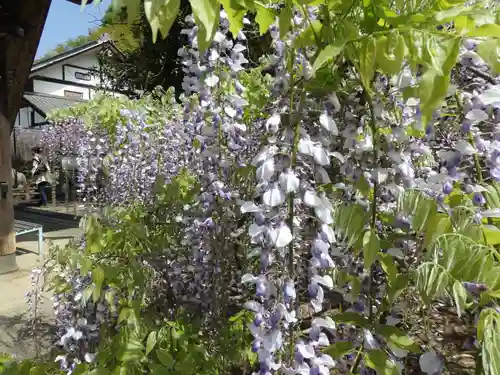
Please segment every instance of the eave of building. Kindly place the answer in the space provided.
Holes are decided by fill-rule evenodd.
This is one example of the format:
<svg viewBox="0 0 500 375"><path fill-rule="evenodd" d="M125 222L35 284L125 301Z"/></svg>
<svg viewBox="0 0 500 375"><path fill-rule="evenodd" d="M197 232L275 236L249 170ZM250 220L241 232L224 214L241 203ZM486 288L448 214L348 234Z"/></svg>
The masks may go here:
<svg viewBox="0 0 500 375"><path fill-rule="evenodd" d="M31 75L32 74L49 67L68 60L81 54L97 49L101 49L108 48L112 50L116 55L122 56L122 53L111 40L98 40L96 41L92 41L81 46L73 49L45 59L39 61L33 64L31 71Z"/></svg>

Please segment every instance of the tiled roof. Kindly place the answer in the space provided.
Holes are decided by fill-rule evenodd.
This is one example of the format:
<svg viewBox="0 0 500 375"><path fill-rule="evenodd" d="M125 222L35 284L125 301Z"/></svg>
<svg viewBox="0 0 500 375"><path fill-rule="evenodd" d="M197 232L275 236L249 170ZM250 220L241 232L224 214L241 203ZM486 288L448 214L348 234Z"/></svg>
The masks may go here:
<svg viewBox="0 0 500 375"><path fill-rule="evenodd" d="M65 108L69 107L85 102L85 100L73 99L48 94L36 93L24 93L23 98L37 110L43 114L46 115L53 110Z"/></svg>

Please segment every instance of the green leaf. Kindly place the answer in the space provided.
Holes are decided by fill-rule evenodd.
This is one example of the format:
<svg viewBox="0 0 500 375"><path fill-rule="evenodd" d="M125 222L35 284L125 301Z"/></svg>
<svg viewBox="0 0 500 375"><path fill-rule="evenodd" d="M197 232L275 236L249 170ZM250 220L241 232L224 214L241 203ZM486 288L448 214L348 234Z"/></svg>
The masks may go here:
<svg viewBox="0 0 500 375"><path fill-rule="evenodd" d="M98 266L92 270L92 280L95 284L95 288L92 295L93 297L93 301L96 302L99 300L101 294L102 286L104 279L104 272L102 268Z"/></svg>
<svg viewBox="0 0 500 375"><path fill-rule="evenodd" d="M481 42L477 47L477 52L496 74L500 74L500 42L497 38Z"/></svg>
<svg viewBox="0 0 500 375"><path fill-rule="evenodd" d="M486 295L492 298L495 298L500 299L500 290L497 290L493 291L488 291L487 290Z"/></svg>
<svg viewBox="0 0 500 375"><path fill-rule="evenodd" d="M487 244L492 246L495 245L500 244L500 231L497 227L488 225L484 225L482 228L483 233L486 239Z"/></svg>
<svg viewBox="0 0 500 375"><path fill-rule="evenodd" d="M418 344L417 344L401 330L398 328L393 326L383 325L376 325L375 330L387 340L399 348L415 353L420 353L421 350Z"/></svg>
<svg viewBox="0 0 500 375"><path fill-rule="evenodd" d="M365 225L366 215L365 210L358 204L343 204L336 208L334 223L335 229L343 236L343 240L347 240L347 247L353 247L363 235L363 230Z"/></svg>
<svg viewBox="0 0 500 375"><path fill-rule="evenodd" d="M496 24L487 24L475 28L475 29L467 33L467 36L472 37L498 37L499 34L500 36L500 25Z"/></svg>
<svg viewBox="0 0 500 375"><path fill-rule="evenodd" d="M495 310L490 308L482 311L479 318L478 327L478 334L477 332L478 339L481 343L481 353L483 369L484 373L488 375L496 375L500 374L500 353L498 350L500 343L500 315Z"/></svg>
<svg viewBox="0 0 500 375"><path fill-rule="evenodd" d="M437 259L439 263L447 273L457 280L482 282L486 283L490 271L496 263L495 256L491 248L477 244L468 237L455 233L449 233L441 236L436 240L429 253L433 258Z"/></svg>
<svg viewBox="0 0 500 375"><path fill-rule="evenodd" d="M389 304L390 305L392 305L395 300L407 286L409 281L409 277L408 274L399 274L393 279L395 280L390 281L388 287L387 292L387 296Z"/></svg>
<svg viewBox="0 0 500 375"><path fill-rule="evenodd" d="M194 17L199 28L197 38L200 51L204 52L210 44L217 30L219 24L220 8L220 3L216 0L189 0L190 2Z"/></svg>
<svg viewBox="0 0 500 375"><path fill-rule="evenodd" d="M447 94L450 78L451 69L455 66L460 46L460 38L430 37L424 40L425 46L421 57L427 66L427 70L423 74L418 87L420 102L422 126L425 128L432 118L433 112L442 102Z"/></svg>
<svg viewBox="0 0 500 375"><path fill-rule="evenodd" d="M92 262L88 257L84 256L82 256L79 261L80 265L80 273L82 276L86 276L88 273L92 266Z"/></svg>
<svg viewBox="0 0 500 375"><path fill-rule="evenodd" d="M269 9L261 4L257 4L256 11L257 13L255 18L259 26L259 31L261 35L265 34L268 30L271 24L273 24L275 20L275 16L273 12Z"/></svg>
<svg viewBox="0 0 500 375"><path fill-rule="evenodd" d="M368 327L370 323L363 315L353 312L343 312L345 313L340 313L332 315L331 317L337 325L338 324L353 324L362 327Z"/></svg>
<svg viewBox="0 0 500 375"><path fill-rule="evenodd" d="M467 299L467 292L460 281L456 280L453 285L453 296L456 306L458 316L460 317L465 310Z"/></svg>
<svg viewBox="0 0 500 375"><path fill-rule="evenodd" d="M320 35L321 31L323 27L322 23L318 20L313 20L311 24L306 27L297 37L293 42L293 48L301 48L316 44L315 35Z"/></svg>
<svg viewBox="0 0 500 375"><path fill-rule="evenodd" d="M486 192L484 192L485 197L489 207L492 208L500 208L500 184L496 183L486 186Z"/></svg>
<svg viewBox="0 0 500 375"><path fill-rule="evenodd" d="M95 285L90 285L86 288L85 288L82 294L82 304L84 304L84 306L93 294L95 289L96 289Z"/></svg>
<svg viewBox="0 0 500 375"><path fill-rule="evenodd" d="M231 0L221 0L221 3L228 16L230 27L230 31L235 38L243 27L243 18L246 12L246 10Z"/></svg>
<svg viewBox="0 0 500 375"><path fill-rule="evenodd" d="M434 298L443 294L445 289L448 284L449 280L448 274L444 268L438 264L426 262L417 268L417 289L424 303L428 306Z"/></svg>
<svg viewBox="0 0 500 375"><path fill-rule="evenodd" d="M397 33L389 33L391 34L379 36L376 40L376 60L379 67L386 73L393 75L397 74L400 72L405 53L405 42L403 37Z"/></svg>
<svg viewBox="0 0 500 375"><path fill-rule="evenodd" d="M375 72L376 54L376 44L374 38L370 37L365 40L362 44L359 53L359 72L362 84L365 90L371 91L372 84L372 80Z"/></svg>
<svg viewBox="0 0 500 375"><path fill-rule="evenodd" d="M424 238L423 249L427 248L434 242L436 238L443 234L452 231L452 225L449 216L445 214L438 213L429 219L426 226Z"/></svg>
<svg viewBox="0 0 500 375"><path fill-rule="evenodd" d="M180 5L180 0L144 0L144 9L146 17L150 24L153 36L153 42L155 42L157 38L158 29L164 38L166 38L171 27L177 16Z"/></svg>
<svg viewBox="0 0 500 375"><path fill-rule="evenodd" d="M159 361L163 366L170 367L174 362L174 360L171 354L168 349L157 349L155 352L157 357Z"/></svg>
<svg viewBox="0 0 500 375"><path fill-rule="evenodd" d="M281 9L279 16L279 23L280 39L284 39L286 35L289 31L291 27L292 17L293 17L292 8L291 6L286 6Z"/></svg>
<svg viewBox="0 0 500 375"><path fill-rule="evenodd" d="M146 346L146 357L152 351L155 346L157 342L157 333L156 331L152 331L148 336Z"/></svg>
<svg viewBox="0 0 500 375"><path fill-rule="evenodd" d="M343 49L345 44L343 42L342 44L336 45L330 45L324 48L318 55L318 56L314 62L312 69L313 74L319 69L325 65L325 64L333 59L341 53Z"/></svg>
<svg viewBox="0 0 500 375"><path fill-rule="evenodd" d="M394 363L390 361L387 354L383 350L377 349L375 350L367 350L364 354L364 361L366 366L376 371L378 375L397 375L398 371Z"/></svg>
<svg viewBox="0 0 500 375"><path fill-rule="evenodd" d="M380 248L380 241L376 232L372 231L368 231L364 234L363 241L363 250L364 268L369 269L376 259L378 251Z"/></svg>
<svg viewBox="0 0 500 375"><path fill-rule="evenodd" d="M415 213L413 218L412 225L413 229L417 232L421 232L425 227L428 220L434 216L437 212L437 205L434 199L429 199L425 197L420 196L418 201L418 205Z"/></svg>
<svg viewBox="0 0 500 375"><path fill-rule="evenodd" d="M394 261L394 258L389 254L387 254L381 253L379 251L378 255L381 265L383 269L386 274L387 278L390 283L394 281L395 281L396 278L398 273L398 269Z"/></svg>
<svg viewBox="0 0 500 375"><path fill-rule="evenodd" d="M135 340L131 339L119 348L117 352L117 358L123 362L139 360L144 356L143 350L144 348L142 342Z"/></svg>
<svg viewBox="0 0 500 375"><path fill-rule="evenodd" d="M117 322L119 324L124 321L128 319L131 314L133 314L133 308L129 307L125 307L121 309L119 313Z"/></svg>
<svg viewBox="0 0 500 375"><path fill-rule="evenodd" d="M109 375L110 373L110 371L104 368L96 368L88 373L88 375Z"/></svg>
<svg viewBox="0 0 500 375"><path fill-rule="evenodd" d="M345 341L339 341L335 343L331 345L330 345L323 350L323 352L329 355L333 358L339 358L347 354L352 352L355 349L353 343Z"/></svg>

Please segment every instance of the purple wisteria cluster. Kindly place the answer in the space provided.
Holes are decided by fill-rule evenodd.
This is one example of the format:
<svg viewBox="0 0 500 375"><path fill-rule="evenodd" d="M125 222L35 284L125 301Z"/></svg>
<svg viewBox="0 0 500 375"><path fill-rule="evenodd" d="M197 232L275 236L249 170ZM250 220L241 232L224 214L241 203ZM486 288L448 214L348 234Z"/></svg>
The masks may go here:
<svg viewBox="0 0 500 375"><path fill-rule="evenodd" d="M486 202L487 184L500 181L500 86L484 83L487 70L476 51L477 45L466 39L461 47L458 70L473 71L476 75L457 78L444 100L459 109L454 117L437 108L428 124L423 124L422 103L417 96L403 94L424 79L403 62L400 72L391 77L376 73L371 82L373 93L362 86L356 74L349 70L344 77L350 84L322 96L309 90L317 46L297 47L297 41L318 15L318 8L309 6L292 14L290 32L280 33L278 19L269 28L273 50L269 57L273 70L270 100L256 119L244 117L250 100L241 78L248 64L245 32L230 36L228 14L223 10L212 43L202 52L197 41L198 28L192 15L185 19L188 44L178 51L184 73L182 104L172 103L169 110L151 111L149 102L120 107L110 123L96 117L94 125L86 126L76 118L57 124L45 135L52 154L76 155L79 166L79 192L89 205L100 202L113 207L131 207L135 203L154 208L158 182L167 185L182 171L188 171L196 196L190 202L176 202L177 211L153 229L169 227L171 217L179 230L164 237L176 236L177 248L168 243L159 257L164 261L169 287L182 305L195 304L206 328L225 321L233 305L253 312L253 321L248 326L258 364L254 374L327 375L334 369L339 373L375 374L374 366L367 353L382 353L393 373L402 373L411 345L382 332L398 332L402 308L397 297L389 297L394 282L412 266L423 272L417 261L436 266L447 249L437 248L432 259L422 251L426 235L420 207L408 208L407 197L417 191L441 219L449 220L449 233L461 236L472 226L500 216L497 208ZM80 276L80 267L52 270L72 288L55 296L54 306L60 328L58 343L68 354L59 358L65 371L81 361L93 363L101 324L116 323L115 307L101 300L92 303L87 294L93 283L91 275ZM462 292L477 302L488 286L476 279L458 280L453 290L454 298ZM420 370L429 375L442 374L444 364L440 356L430 347L420 357ZM348 345L347 354L329 355L327 347ZM350 318L335 318L330 309L336 302ZM449 265L439 264L449 278L457 277ZM460 195L461 202L453 207L450 196ZM462 208L468 220L455 219ZM310 323L305 331L301 325L306 318ZM240 285L250 286L252 297Z"/></svg>

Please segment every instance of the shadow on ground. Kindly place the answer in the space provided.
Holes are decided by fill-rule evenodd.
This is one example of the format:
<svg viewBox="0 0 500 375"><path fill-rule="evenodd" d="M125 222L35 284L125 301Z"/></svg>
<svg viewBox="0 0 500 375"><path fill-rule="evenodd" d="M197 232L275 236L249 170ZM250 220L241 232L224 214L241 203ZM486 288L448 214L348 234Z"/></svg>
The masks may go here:
<svg viewBox="0 0 500 375"><path fill-rule="evenodd" d="M56 331L56 327L52 324L46 322L46 319L42 319L34 327L27 312L24 314L18 314L11 316L6 316L0 315L0 326L2 329L0 332L0 352L11 354L15 354L19 358L26 358L44 355L48 354L54 347L52 340Z"/></svg>
<svg viewBox="0 0 500 375"><path fill-rule="evenodd" d="M64 230L67 229L78 228L78 222L74 220L69 220L62 218L58 218L43 214L43 212L40 213L30 212L19 210L15 210L14 215L16 220L21 220L38 224L43 226L43 229L45 233Z"/></svg>

